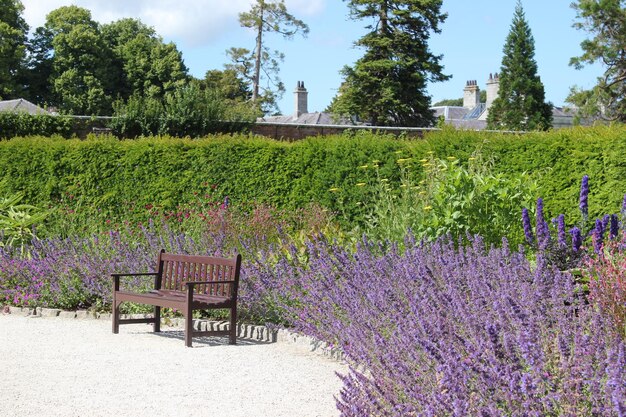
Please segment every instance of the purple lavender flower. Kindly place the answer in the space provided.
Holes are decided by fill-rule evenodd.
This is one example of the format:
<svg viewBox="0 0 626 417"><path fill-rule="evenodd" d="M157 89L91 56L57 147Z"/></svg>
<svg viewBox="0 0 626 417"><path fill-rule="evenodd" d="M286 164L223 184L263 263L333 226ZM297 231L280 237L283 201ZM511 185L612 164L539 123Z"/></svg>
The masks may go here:
<svg viewBox="0 0 626 417"><path fill-rule="evenodd" d="M612 213L610 220L610 231L609 236L611 240L615 239L618 235L619 231L619 224L617 215L613 214Z"/></svg>
<svg viewBox="0 0 626 417"><path fill-rule="evenodd" d="M577 253L580 249L582 245L582 235L581 230L577 227L573 227L569 232L571 236L572 240L572 250Z"/></svg>
<svg viewBox="0 0 626 417"><path fill-rule="evenodd" d="M588 182L589 178L588 175L584 175L582 179L580 195L579 204L579 208L581 212L583 217L583 221L586 222L588 218L588 202L589 186Z"/></svg>
<svg viewBox="0 0 626 417"><path fill-rule="evenodd" d="M525 235L526 239L527 242L532 245L534 241L534 239L531 222L529 212L527 208L523 208L522 211L522 222Z"/></svg>
<svg viewBox="0 0 626 417"><path fill-rule="evenodd" d="M558 243L559 247L563 248L567 247L566 235L565 224L565 217L562 213L557 217L556 222L558 237Z"/></svg>
<svg viewBox="0 0 626 417"><path fill-rule="evenodd" d="M626 195L625 193L623 200L621 211L622 222L625 223L626 221Z"/></svg>
<svg viewBox="0 0 626 417"><path fill-rule="evenodd" d="M595 253L599 255L602 253L603 241L604 230L603 223L600 219L596 219L595 226L592 232L592 237L594 249Z"/></svg>
<svg viewBox="0 0 626 417"><path fill-rule="evenodd" d="M536 214L536 227L537 241L539 249L543 250L547 247L550 240L550 234L548 224L544 219L543 208L543 199L539 197L537 201Z"/></svg>

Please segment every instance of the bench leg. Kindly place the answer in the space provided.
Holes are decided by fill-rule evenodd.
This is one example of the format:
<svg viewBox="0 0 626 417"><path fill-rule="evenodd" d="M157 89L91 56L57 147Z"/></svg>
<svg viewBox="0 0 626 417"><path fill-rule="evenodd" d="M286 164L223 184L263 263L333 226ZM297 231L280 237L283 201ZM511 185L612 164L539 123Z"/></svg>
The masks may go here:
<svg viewBox="0 0 626 417"><path fill-rule="evenodd" d="M231 308L230 315L230 327L229 344L234 345L236 344L236 337L237 329L236 325L237 317L237 310L236 306L235 306Z"/></svg>
<svg viewBox="0 0 626 417"><path fill-rule="evenodd" d="M185 347L192 347L193 319L191 304L192 303L188 302L185 309Z"/></svg>
<svg viewBox="0 0 626 417"><path fill-rule="evenodd" d="M160 328L161 307L159 306L155 306L154 309L154 318L155 320L153 330L155 332L159 332L161 331Z"/></svg>
<svg viewBox="0 0 626 417"><path fill-rule="evenodd" d="M119 309L120 304L115 300L113 300L112 325L112 330L114 334L118 334L119 332L119 321L120 307Z"/></svg>

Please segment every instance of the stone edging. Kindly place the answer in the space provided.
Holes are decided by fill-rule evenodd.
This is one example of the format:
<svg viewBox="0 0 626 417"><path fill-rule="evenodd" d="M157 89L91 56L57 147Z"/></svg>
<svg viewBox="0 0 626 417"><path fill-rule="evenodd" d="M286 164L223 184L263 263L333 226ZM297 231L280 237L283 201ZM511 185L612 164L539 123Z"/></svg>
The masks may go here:
<svg viewBox="0 0 626 417"><path fill-rule="evenodd" d="M314 353L334 360L341 361L345 359L343 353L340 349L331 347L326 343L310 337L285 329L271 329L266 326L245 324L237 324L237 338L268 343L281 343L290 345L299 350ZM37 317L92 320L111 320L112 313L96 313L88 310L68 311L57 309L38 307L34 308L6 306L1 309L3 313L29 317ZM226 330L230 327L227 321L194 320L193 325L194 329L199 331L212 330ZM164 317L162 321L162 325L174 328L183 328L184 318L170 318ZM136 314L132 315L122 315L121 318L146 318L151 316L146 314Z"/></svg>

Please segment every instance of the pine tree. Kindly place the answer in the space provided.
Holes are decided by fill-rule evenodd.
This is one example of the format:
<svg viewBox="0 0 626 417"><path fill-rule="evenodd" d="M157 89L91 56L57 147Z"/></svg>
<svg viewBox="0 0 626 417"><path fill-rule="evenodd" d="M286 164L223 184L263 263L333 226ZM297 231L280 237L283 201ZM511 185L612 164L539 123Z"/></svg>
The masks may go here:
<svg viewBox="0 0 626 417"><path fill-rule="evenodd" d="M239 22L242 27L253 29L256 33L256 44L253 51L243 48L230 48L227 52L230 56L233 63L225 68L237 71L242 78L250 80L252 85L252 102L260 102L264 112L268 113L273 109L279 110L276 103L285 91L284 86L278 77L280 64L284 59L284 54L278 51L271 51L266 45L266 36L271 33L276 33L287 39L292 39L299 31L304 37L309 33L309 26L289 13L283 0L255 0L249 12L239 13ZM265 76L268 88L261 87L262 72Z"/></svg>
<svg viewBox="0 0 626 417"><path fill-rule="evenodd" d="M598 78L597 86L589 90L585 90L579 87L573 87L567 101L579 107L579 116L610 121L626 122L626 0L579 0L571 5L577 12L578 21L574 24L575 28L587 31L592 37L581 43L582 55L571 59L570 64L579 69L585 64L599 62L603 64L604 70L603 76Z"/></svg>
<svg viewBox="0 0 626 417"><path fill-rule="evenodd" d="M412 126L431 126L436 121L430 107L430 98L426 90L428 81L444 81L450 78L442 73L443 67L440 63L442 56L432 54L428 47L428 40L432 32L440 33L439 26L448 16L440 11L443 0L347 0L350 11L350 17L354 20L374 20L373 24L366 26L370 31L354 44L365 49L365 55L353 65L343 69L344 81L335 100L331 106L331 111L339 115L354 116L373 125Z"/></svg>
<svg viewBox="0 0 626 417"><path fill-rule="evenodd" d="M489 129L513 130L517 131L544 130L551 128L552 122L552 105L545 102L545 94L544 87L537 73L539 69L534 58L535 52L534 39L524 13L521 1L518 0L510 30L503 49L503 56L500 75L498 96L489 110L487 121Z"/></svg>

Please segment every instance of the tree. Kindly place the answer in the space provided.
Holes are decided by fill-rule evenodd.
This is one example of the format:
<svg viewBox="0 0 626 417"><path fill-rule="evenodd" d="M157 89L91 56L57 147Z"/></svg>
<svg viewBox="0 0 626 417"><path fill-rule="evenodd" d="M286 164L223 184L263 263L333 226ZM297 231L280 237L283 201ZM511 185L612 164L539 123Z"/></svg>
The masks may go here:
<svg viewBox="0 0 626 417"><path fill-rule="evenodd" d="M132 95L146 95L154 97L163 97L165 93L186 85L188 76L181 54L173 43L165 44L160 36L151 28L136 19L126 18L102 26L102 34L106 44L113 52L113 67L116 74L115 78L119 80L116 86L116 96L126 99Z"/></svg>
<svg viewBox="0 0 626 417"><path fill-rule="evenodd" d="M33 43L36 47L36 57L41 60L32 63L31 74L41 71L48 79L51 89L46 101L50 104L57 106L66 114L93 115L110 114L113 90L117 82L112 66L112 53L104 41L98 23L92 20L90 11L76 6L65 6L48 13L44 26L36 30Z"/></svg>
<svg viewBox="0 0 626 417"><path fill-rule="evenodd" d="M242 27L253 29L256 33L256 43L253 51L241 48L233 48L228 52L235 65L252 70L241 74L245 77L251 79L252 85L252 101L257 102L261 97L262 93L268 98L273 98L275 103L276 99L280 97L284 91L284 87L278 77L278 65L285 57L278 51L271 52L266 45L266 34L276 33L290 40L296 33L301 32L305 37L309 30L308 26L302 21L296 18L288 12L283 0L256 0L249 12L240 13L239 20ZM262 71L268 84L265 88L261 87Z"/></svg>
<svg viewBox="0 0 626 417"><path fill-rule="evenodd" d="M375 125L418 126L432 126L436 120L430 108L430 98L426 90L428 81L436 82L446 80L451 77L442 73L443 67L440 63L442 56L435 55L428 49L428 43L431 33L440 33L439 26L448 16L440 11L443 0L348 0L351 19L374 21L366 27L370 31L354 44L365 49L365 54L351 67L346 66L342 71L344 80L333 108L333 112L348 116L356 116L360 119Z"/></svg>
<svg viewBox="0 0 626 417"><path fill-rule="evenodd" d="M590 90L584 90L578 87L573 87L567 101L579 107L582 116L614 121L626 122L626 0L579 0L571 5L576 10L579 21L574 23L574 27L585 31L592 35L591 39L584 40L581 44L583 55L570 59L570 64L579 70L585 65L600 61L606 67L603 76L598 78L597 86Z"/></svg>
<svg viewBox="0 0 626 417"><path fill-rule="evenodd" d="M534 40L520 1L518 0L510 30L503 49L503 58L499 78L500 82L498 95L488 112L487 122L490 129L501 129L521 131L534 130L548 130L552 124L552 105L545 102L545 94L544 87L537 73L538 67L534 57L535 53Z"/></svg>
<svg viewBox="0 0 626 417"><path fill-rule="evenodd" d="M5 99L16 98L21 93L18 77L24 65L28 27L22 16L24 8L20 0L0 0L0 97Z"/></svg>
<svg viewBox="0 0 626 417"><path fill-rule="evenodd" d="M226 99L238 102L245 102L251 99L252 93L249 85L246 81L239 77L237 71L230 69L226 69L224 70L210 70L206 72L204 79L200 81L200 85L205 89L217 91L220 95Z"/></svg>

